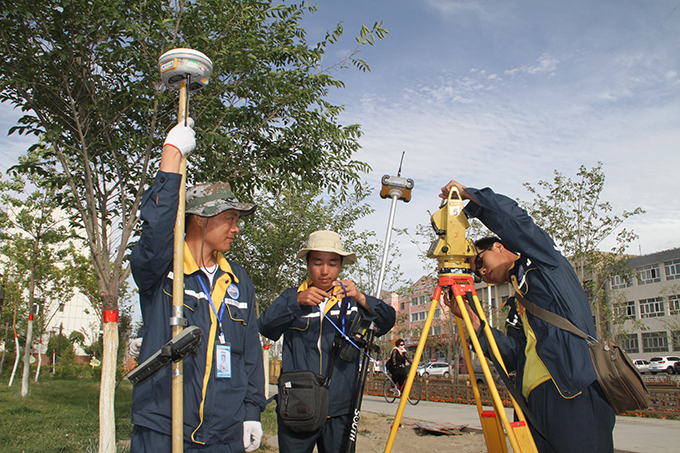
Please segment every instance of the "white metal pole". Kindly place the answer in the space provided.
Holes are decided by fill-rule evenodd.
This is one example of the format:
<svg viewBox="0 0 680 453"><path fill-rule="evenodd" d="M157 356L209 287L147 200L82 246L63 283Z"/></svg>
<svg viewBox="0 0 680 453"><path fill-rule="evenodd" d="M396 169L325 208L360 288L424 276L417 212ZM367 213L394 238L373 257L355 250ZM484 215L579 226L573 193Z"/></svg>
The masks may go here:
<svg viewBox="0 0 680 453"><path fill-rule="evenodd" d="M374 293L374 297L380 298L387 260L388 259L391 236L396 209L398 198L402 195L402 191L397 189L393 189L389 191L392 197L392 201L390 213L384 246L380 272Z"/></svg>

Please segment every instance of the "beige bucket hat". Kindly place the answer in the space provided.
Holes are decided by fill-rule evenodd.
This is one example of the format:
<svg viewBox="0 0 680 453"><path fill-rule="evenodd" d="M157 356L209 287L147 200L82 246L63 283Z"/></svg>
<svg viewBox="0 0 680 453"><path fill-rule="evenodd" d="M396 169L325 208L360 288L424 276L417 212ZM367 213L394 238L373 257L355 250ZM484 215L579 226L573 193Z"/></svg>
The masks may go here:
<svg viewBox="0 0 680 453"><path fill-rule="evenodd" d="M311 233L308 239L307 247L300 250L295 258L304 259L310 251L330 252L335 253L343 257L343 264L352 264L356 262L356 255L353 253L344 251L341 239L339 234L332 231L322 230Z"/></svg>

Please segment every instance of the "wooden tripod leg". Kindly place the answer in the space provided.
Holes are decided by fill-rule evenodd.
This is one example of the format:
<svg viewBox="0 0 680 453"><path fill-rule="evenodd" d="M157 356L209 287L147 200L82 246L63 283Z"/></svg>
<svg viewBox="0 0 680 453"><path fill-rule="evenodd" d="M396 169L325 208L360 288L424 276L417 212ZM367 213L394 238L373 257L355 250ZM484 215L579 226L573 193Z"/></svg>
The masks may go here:
<svg viewBox="0 0 680 453"><path fill-rule="evenodd" d="M530 435L527 441L525 430L526 425L520 426L513 426L509 420L491 373L488 362L484 359L483 351L480 344L468 313L463 299L460 294L456 294L456 301L462 315L464 323L470 335L470 339L477 355L480 359L480 364L488 385L493 405L496 415L501 421L514 452L517 453L537 453L537 449ZM495 340L490 329L488 329L487 336L492 352L498 351ZM517 404L513 401L514 408L518 408ZM472 295L475 300L477 295ZM484 319L482 313L480 319ZM479 306L478 298L476 302Z"/></svg>
<svg viewBox="0 0 680 453"><path fill-rule="evenodd" d="M392 448L408 398L417 370L417 366L411 366L407 380L406 380L399 404L385 449L383 453L390 453ZM428 335L431 325L438 303L442 288L438 286L435 290L430 307L421 335L412 363L415 364L419 363Z"/></svg>

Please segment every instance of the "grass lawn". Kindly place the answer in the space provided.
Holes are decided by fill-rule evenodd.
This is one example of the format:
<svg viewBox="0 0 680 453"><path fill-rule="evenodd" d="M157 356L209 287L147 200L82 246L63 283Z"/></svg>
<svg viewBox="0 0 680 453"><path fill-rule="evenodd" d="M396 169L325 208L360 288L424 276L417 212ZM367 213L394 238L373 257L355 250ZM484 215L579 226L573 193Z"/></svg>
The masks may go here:
<svg viewBox="0 0 680 453"><path fill-rule="evenodd" d="M99 381L92 378L73 380L46 380L35 384L31 378L28 396L21 398L21 375L11 388L7 386L7 379L1 379L0 385L0 452L34 453L65 452L96 452L98 448L98 425ZM117 388L115 401L116 423L116 434L118 439L125 440L130 438L132 427L130 422L132 386L129 382L123 380ZM118 451L127 451L124 447Z"/></svg>
<svg viewBox="0 0 680 453"><path fill-rule="evenodd" d="M72 380L54 380L47 378L43 382L35 383L31 379L28 396L21 398L21 375L11 388L7 386L7 378L0 379L0 453L40 453L63 452L86 453L98 451L98 419L99 381L92 378ZM124 380L119 385L116 391L115 405L116 419L116 436L119 442L118 452L127 452L129 443L119 441L129 441L133 429L130 421L131 411L132 385ZM270 404L262 416L262 423L266 438L276 435L276 425L275 404ZM259 451L274 451L263 445Z"/></svg>

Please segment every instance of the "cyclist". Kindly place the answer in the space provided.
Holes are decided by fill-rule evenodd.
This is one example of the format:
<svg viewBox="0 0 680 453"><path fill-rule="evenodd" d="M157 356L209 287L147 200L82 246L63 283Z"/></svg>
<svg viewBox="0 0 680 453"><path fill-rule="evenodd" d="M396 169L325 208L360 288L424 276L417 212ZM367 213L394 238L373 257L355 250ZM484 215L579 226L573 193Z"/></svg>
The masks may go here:
<svg viewBox="0 0 680 453"><path fill-rule="evenodd" d="M397 385L399 389L402 389L408 374L409 367L412 361L408 356L405 346L405 341L400 338L395 341L395 346L392 350L389 358L386 363L386 367L392 378Z"/></svg>

